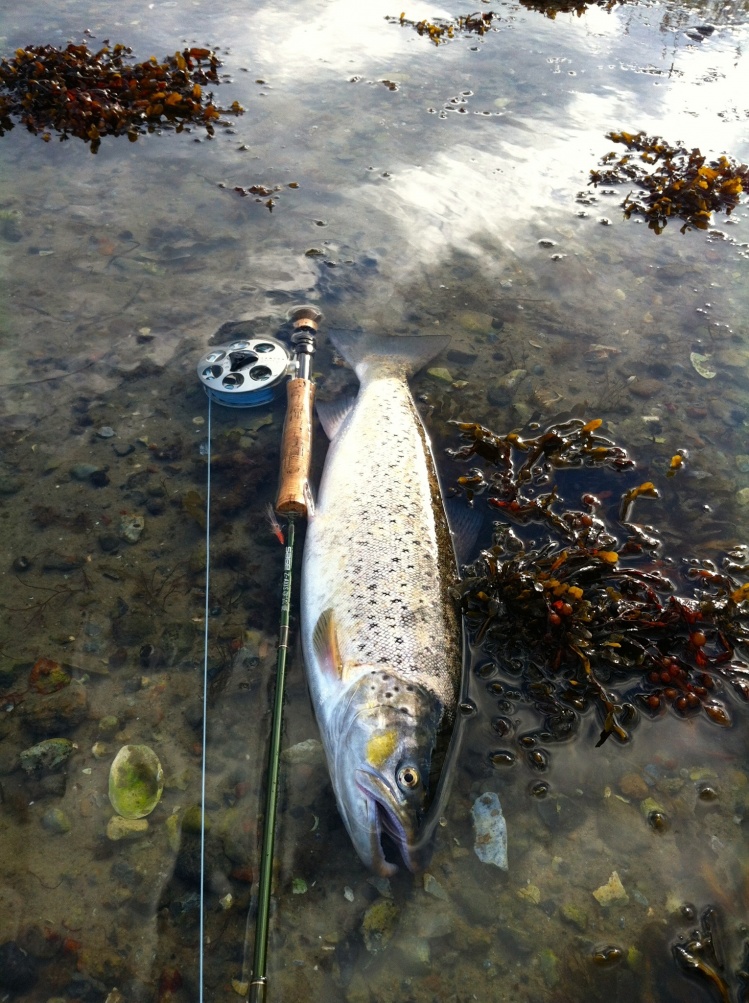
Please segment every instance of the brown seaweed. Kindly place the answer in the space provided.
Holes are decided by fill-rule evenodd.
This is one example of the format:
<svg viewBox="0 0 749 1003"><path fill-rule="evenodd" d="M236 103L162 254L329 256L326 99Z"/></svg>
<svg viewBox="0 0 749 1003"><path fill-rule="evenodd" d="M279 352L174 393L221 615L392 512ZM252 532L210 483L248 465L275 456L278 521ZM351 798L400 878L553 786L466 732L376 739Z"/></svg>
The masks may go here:
<svg viewBox="0 0 749 1003"><path fill-rule="evenodd" d="M627 0L520 0L521 6L538 12L551 19L555 19L558 13L573 13L580 17L585 13L589 7L601 7L608 11L612 10L617 4L625 3Z"/></svg>
<svg viewBox="0 0 749 1003"><path fill-rule="evenodd" d="M517 677L525 699L545 716L549 738L567 738L587 708L596 707L603 723L599 745L612 734L625 742L640 710L655 718L669 708L683 718L701 711L717 725L731 725L730 709L724 698L729 687L749 700L749 664L740 657L749 643L749 585L745 580L746 567L727 560L720 571L709 562L692 562L681 576L681 594L669 576L674 569L659 555L659 542L653 531L630 521L635 499L658 497L652 481L624 491L617 526L608 525L600 499L589 493L582 494L578 508L565 509L553 476L565 467L605 467L612 471L629 471L635 465L626 452L600 433L601 422L572 418L526 438L514 432L501 436L477 424L456 422L465 444L450 453L463 461L479 457L488 465L458 479L457 490L470 498L486 494L486 504L504 518L495 524L493 541L466 570L461 593L463 610L472 635L501 670ZM547 536L531 545L514 533L511 525L541 524Z"/></svg>
<svg viewBox="0 0 749 1003"><path fill-rule="evenodd" d="M13 58L0 60L0 136L11 130L16 119L30 131L50 142L52 132L58 132L62 141L74 136L89 144L92 153L96 153L104 135L127 135L130 141L136 141L139 135L165 129L181 132L193 124L203 127L210 136L214 134L216 125L228 126L222 115L243 113L242 107L236 101L228 108L220 108L214 102L212 92L204 92L205 85L219 85L218 68L221 64L215 52L207 48L189 47L159 62L155 56L141 63L131 62L132 50L123 44L105 44L95 52L86 45L70 43L64 49L45 44L16 49Z"/></svg>
<svg viewBox="0 0 749 1003"><path fill-rule="evenodd" d="M454 19L438 19L433 22L424 19L417 21L407 19L403 11L399 17L391 16L386 16L386 20L391 23L396 23L413 28L419 35L428 37L434 44L438 45L454 38L457 33L470 33L483 35L490 30L495 14L491 11L461 15Z"/></svg>
<svg viewBox="0 0 749 1003"><path fill-rule="evenodd" d="M649 228L660 235L671 217L683 220L682 233L692 228L703 230L708 228L714 212L725 212L728 216L738 204L749 178L749 167L725 155L710 161L696 148L689 150L681 145L672 146L659 137L649 137L643 131L635 134L622 131L607 133L607 139L626 145L628 152L622 156L617 152L607 153L600 162L601 169L590 171L590 183L596 186L600 184L626 184L639 186L640 192L628 193L622 204L626 219L636 214L647 219Z"/></svg>

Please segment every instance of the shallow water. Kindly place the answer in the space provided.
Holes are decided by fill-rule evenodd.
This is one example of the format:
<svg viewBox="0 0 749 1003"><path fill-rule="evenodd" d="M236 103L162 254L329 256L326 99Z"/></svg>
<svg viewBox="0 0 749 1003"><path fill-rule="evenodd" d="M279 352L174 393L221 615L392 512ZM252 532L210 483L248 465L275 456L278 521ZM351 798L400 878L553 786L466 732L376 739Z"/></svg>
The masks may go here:
<svg viewBox="0 0 749 1003"><path fill-rule="evenodd" d="M362 12L340 2L258 5L191 3L31 3L4 17L2 49L92 35L131 44L138 58L174 52L186 40L219 48L227 77L216 97L247 108L229 132L104 140L96 157L79 141L46 144L18 127L0 141L4 288L0 416L3 564L0 580L0 676L5 710L0 728L0 939L25 949L37 982L15 994L22 1000L78 999L193 1000L198 996L197 837L167 822L200 799L206 400L194 374L197 361L224 322L244 318L265 335L277 331L289 306L311 300L325 312L325 326L377 327L404 333L445 332L466 358L440 360L451 382L423 374L413 383L446 477L450 418L480 420L500 433L571 409L601 419L663 496L643 505L674 560L693 555L716 560L745 537L749 490L747 208L715 217L711 231L681 233L673 220L659 237L619 211L623 196L588 186L588 173L612 147L609 130L644 131L746 161L747 4L691 3L626 4L549 18L514 3L494 5L496 31L435 45L384 16L401 12L378 1ZM734 728L721 730L704 718L643 721L629 745L594 748L601 722L588 717L574 741L554 746L541 777L520 755L511 767L492 767L487 756L501 746L490 724L497 703L474 674L470 692L476 703L430 870L437 885L397 875L387 896L373 885L350 848L316 746L302 746L284 765L269 973L272 999L557 1001L578 1000L706 1001L719 998L710 982L676 967L671 946L688 941L709 905L718 912L724 979L740 1000L747 917L745 820L749 801L744 709L733 700ZM206 904L205 998L231 1001L246 975L245 924L253 893L282 555L262 512L274 494L283 403L255 411L214 410L207 783L209 891ZM137 840L110 840L107 780L113 755L127 743L151 745L165 769L165 795ZM509 872L481 863L473 852L470 806L487 789L499 793L509 829ZM41 656L66 664L75 680L69 705L51 726L27 708L30 666ZM297 649L292 650L284 745L316 738ZM26 776L19 752L60 733L77 746L61 772ZM315 364L320 395L331 397L354 384L323 342ZM616 871L626 893L606 907L592 896ZM232 189L280 185L273 209ZM122 541L120 520L136 513L146 520L138 542ZM405 11L414 20L467 13L418 5ZM685 469L667 481L665 471L677 448L689 451ZM693 351L708 356L716 377L706 380L689 361ZM650 797L671 823L659 832L647 823ZM550 784L546 799L531 793L539 778ZM325 457L319 433L314 470ZM698 42L694 28L716 26Z"/></svg>

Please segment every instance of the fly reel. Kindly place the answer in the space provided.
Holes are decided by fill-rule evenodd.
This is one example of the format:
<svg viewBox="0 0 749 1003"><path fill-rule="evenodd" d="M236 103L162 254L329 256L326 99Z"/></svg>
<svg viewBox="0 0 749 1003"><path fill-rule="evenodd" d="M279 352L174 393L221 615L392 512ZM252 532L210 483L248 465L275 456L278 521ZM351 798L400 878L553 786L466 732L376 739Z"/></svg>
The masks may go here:
<svg viewBox="0 0 749 1003"><path fill-rule="evenodd" d="M263 405L273 400L277 388L285 378L296 370L297 363L284 344L273 338L264 336L237 340L227 345L213 347L198 363L197 373L207 395L216 403L230 407L250 407Z"/></svg>
<svg viewBox="0 0 749 1003"><path fill-rule="evenodd" d="M221 405L238 408L260 406L270 402L275 396L279 386L287 376L301 377L308 380L311 356L315 353L315 337L322 314L313 306L294 307L286 316L292 327L292 352L277 338L266 336L255 336L248 330L249 322L227 322L219 330L218 335L226 334L232 339L228 344L214 347L201 358L197 366L197 374L209 399Z"/></svg>

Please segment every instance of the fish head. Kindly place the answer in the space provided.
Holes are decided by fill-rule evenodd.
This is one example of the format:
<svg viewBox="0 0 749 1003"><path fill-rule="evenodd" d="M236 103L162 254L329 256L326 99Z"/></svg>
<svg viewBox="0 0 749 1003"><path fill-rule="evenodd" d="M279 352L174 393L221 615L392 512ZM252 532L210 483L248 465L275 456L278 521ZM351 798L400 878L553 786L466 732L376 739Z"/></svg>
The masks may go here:
<svg viewBox="0 0 749 1003"><path fill-rule="evenodd" d="M420 828L434 796L433 755L444 717L443 706L437 697L416 683L398 677L395 672L373 668L359 679L348 696L339 719L333 755L330 762L331 774L340 812L358 854L367 867L383 876L390 876L399 868L385 858L383 835L395 845L408 869L417 873L426 866L424 841L420 839Z"/></svg>

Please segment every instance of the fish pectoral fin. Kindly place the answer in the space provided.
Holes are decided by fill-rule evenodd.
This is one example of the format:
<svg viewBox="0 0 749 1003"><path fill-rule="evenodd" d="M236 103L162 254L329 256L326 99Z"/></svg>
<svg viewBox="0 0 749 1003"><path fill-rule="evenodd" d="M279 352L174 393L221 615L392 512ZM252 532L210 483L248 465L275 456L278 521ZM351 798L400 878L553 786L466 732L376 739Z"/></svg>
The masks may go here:
<svg viewBox="0 0 749 1003"><path fill-rule="evenodd" d="M471 556L475 553L479 536L484 526L484 517L481 512L467 507L463 498L447 499L445 506L445 511L452 538L454 551L459 566L470 562Z"/></svg>
<svg viewBox="0 0 749 1003"><path fill-rule="evenodd" d="M343 677L343 662L339 646L333 610L329 608L321 613L316 624L312 634L312 643L319 664L325 673L339 679Z"/></svg>
<svg viewBox="0 0 749 1003"><path fill-rule="evenodd" d="M316 407L318 417L329 440L334 439L343 423L353 408L356 400L355 396L349 396L328 402L318 401Z"/></svg>

